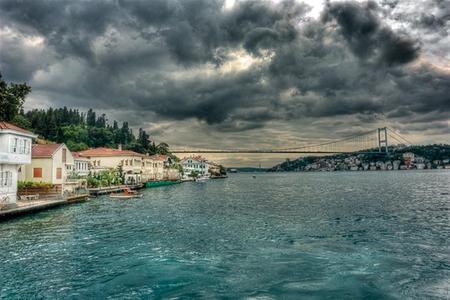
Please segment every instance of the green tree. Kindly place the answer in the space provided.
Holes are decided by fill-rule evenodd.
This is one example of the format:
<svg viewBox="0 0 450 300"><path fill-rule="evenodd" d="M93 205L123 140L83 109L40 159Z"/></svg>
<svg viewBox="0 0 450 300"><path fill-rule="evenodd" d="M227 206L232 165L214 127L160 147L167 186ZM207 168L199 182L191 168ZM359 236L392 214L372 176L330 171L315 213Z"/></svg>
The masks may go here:
<svg viewBox="0 0 450 300"><path fill-rule="evenodd" d="M164 155L168 155L170 153L169 150L169 145L166 143L162 142L157 145L155 149L156 149L156 153L159 154Z"/></svg>
<svg viewBox="0 0 450 300"><path fill-rule="evenodd" d="M19 127L26 129L30 129L32 128L32 124L31 123L24 115L20 114L17 114L12 121L12 123Z"/></svg>
<svg viewBox="0 0 450 300"><path fill-rule="evenodd" d="M19 113L23 107L24 102L27 95L31 92L31 88L25 83L21 84L11 83L6 83L3 79L0 72L0 121L12 121Z"/></svg>

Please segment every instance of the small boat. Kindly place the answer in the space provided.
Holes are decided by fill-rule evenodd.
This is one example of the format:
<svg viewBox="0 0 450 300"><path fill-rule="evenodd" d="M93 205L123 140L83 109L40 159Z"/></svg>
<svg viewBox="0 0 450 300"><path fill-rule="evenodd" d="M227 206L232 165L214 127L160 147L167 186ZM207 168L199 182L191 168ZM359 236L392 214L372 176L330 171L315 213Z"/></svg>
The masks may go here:
<svg viewBox="0 0 450 300"><path fill-rule="evenodd" d="M210 179L210 177L206 176L203 176L196 178L195 181L200 182L202 182Z"/></svg>
<svg viewBox="0 0 450 300"><path fill-rule="evenodd" d="M143 194L139 194L138 192L134 191L133 192L130 188L126 188L123 193L113 193L109 195L111 197L109 198L125 199L138 198L142 198L143 196Z"/></svg>

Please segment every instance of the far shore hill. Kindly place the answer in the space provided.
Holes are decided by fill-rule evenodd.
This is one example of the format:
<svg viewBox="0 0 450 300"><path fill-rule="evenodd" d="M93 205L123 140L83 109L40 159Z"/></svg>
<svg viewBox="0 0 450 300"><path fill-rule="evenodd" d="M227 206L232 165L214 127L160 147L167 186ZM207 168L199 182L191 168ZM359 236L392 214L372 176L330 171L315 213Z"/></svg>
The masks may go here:
<svg viewBox="0 0 450 300"><path fill-rule="evenodd" d="M444 144L435 144L433 145L427 145L403 147L389 147L389 154L379 153L364 153L340 154L325 156L313 156L303 157L293 160L287 160L268 169L269 172L292 172L315 171L365 171L388 170L432 169L450 169L450 145Z"/></svg>

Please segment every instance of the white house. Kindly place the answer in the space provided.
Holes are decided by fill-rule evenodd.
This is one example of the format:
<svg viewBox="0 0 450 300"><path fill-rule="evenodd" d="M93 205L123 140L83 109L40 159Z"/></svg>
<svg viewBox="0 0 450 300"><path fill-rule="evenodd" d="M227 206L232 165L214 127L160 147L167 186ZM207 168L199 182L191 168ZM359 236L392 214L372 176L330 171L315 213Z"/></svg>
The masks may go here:
<svg viewBox="0 0 450 300"><path fill-rule="evenodd" d="M187 175L191 174L192 172L196 172L201 176L209 176L209 165L206 159L205 159L200 156L190 156L192 157L183 158L181 161L181 166L182 164L184 174Z"/></svg>
<svg viewBox="0 0 450 300"><path fill-rule="evenodd" d="M65 144L32 144L32 160L30 165L24 168L24 179L28 181L50 183L54 185L59 185L63 186L67 181L69 175L74 172L74 159L70 151Z"/></svg>
<svg viewBox="0 0 450 300"><path fill-rule="evenodd" d="M88 158L82 156L77 152L72 152L72 154L74 158L74 173L79 176L84 177L88 176L90 171L90 162Z"/></svg>
<svg viewBox="0 0 450 300"><path fill-rule="evenodd" d="M17 198L17 190L18 172L22 165L29 164L31 163L31 150L32 138L36 138L37 136L30 132L6 122L0 122L0 209L3 207L15 206Z"/></svg>

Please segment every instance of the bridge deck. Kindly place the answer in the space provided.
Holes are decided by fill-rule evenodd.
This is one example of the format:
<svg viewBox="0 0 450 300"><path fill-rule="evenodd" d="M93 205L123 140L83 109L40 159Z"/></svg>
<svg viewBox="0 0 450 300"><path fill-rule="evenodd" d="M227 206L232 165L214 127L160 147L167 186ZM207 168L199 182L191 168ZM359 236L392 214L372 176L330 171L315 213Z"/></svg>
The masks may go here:
<svg viewBox="0 0 450 300"><path fill-rule="evenodd" d="M217 154L233 154L231 153L238 154L255 154L259 153L268 154L357 154L384 154L384 152L365 152L351 151L347 152L331 151L319 151L297 150L172 150L171 153L194 153Z"/></svg>

